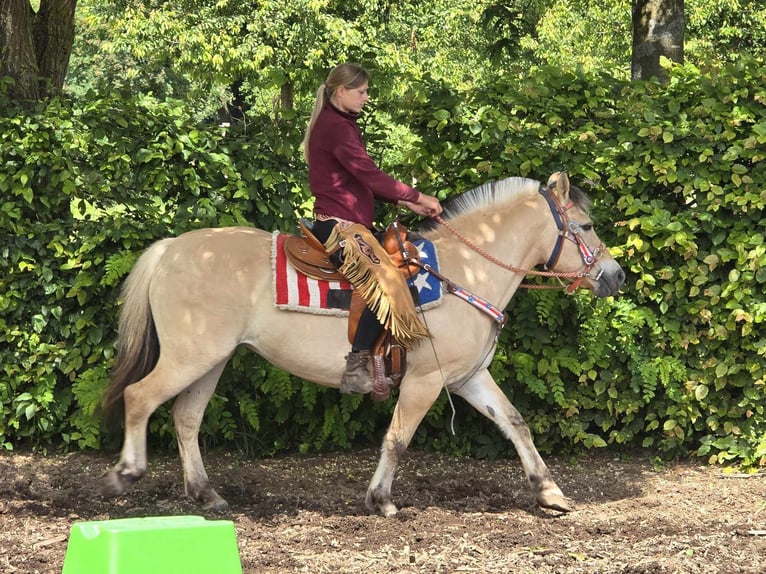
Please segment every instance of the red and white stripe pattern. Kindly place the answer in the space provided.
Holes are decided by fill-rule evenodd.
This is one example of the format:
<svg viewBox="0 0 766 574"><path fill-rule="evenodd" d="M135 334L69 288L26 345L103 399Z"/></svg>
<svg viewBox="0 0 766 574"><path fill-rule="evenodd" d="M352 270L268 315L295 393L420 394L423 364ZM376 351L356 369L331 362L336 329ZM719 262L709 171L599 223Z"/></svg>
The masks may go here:
<svg viewBox="0 0 766 574"><path fill-rule="evenodd" d="M272 246L272 260L274 268L274 284L275 304L278 308L292 310L299 310L323 314L347 315L349 311L336 308L328 308L327 295L330 290L351 290L351 284L345 281L327 281L311 279L296 270L289 262L284 253L283 244L286 236L274 231Z"/></svg>

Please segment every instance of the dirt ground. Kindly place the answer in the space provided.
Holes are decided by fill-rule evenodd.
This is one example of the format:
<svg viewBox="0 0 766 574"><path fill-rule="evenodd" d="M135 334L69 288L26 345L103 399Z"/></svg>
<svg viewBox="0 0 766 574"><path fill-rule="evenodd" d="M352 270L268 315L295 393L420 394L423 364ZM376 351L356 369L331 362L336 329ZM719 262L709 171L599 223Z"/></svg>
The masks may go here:
<svg viewBox="0 0 766 574"><path fill-rule="evenodd" d="M606 452L577 460L547 459L558 485L578 504L569 515L537 509L518 460L484 461L408 452L394 484L394 497L402 511L394 518L371 517L364 508L365 489L377 462L376 451L252 460L225 453L206 454L210 479L231 506L231 512L207 517L234 521L243 573L467 573L766 573L766 474L744 475L690 461L655 468L649 458L622 459ZM0 455L0 573L61 573L71 527L75 522L129 517L204 514L193 502L184 499L180 465L175 455L152 458L148 475L122 498L108 502L95 495L100 476L116 462L116 455L89 452L58 456L7 453Z"/></svg>

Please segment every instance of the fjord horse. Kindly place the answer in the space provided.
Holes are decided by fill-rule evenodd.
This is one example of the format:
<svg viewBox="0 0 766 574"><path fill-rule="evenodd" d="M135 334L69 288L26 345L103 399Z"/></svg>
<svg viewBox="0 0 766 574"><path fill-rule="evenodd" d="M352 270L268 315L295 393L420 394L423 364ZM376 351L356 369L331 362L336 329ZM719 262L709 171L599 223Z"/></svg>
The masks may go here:
<svg viewBox="0 0 766 574"><path fill-rule="evenodd" d="M239 227L198 230L155 242L143 254L124 283L116 361L103 400L105 414L124 411L124 440L120 460L104 479L104 494L118 496L145 473L147 466L146 436L149 417L162 404L175 396L172 413L183 470L186 494L208 509L224 509L228 505L209 483L198 444L198 433L204 412L225 366L238 345L246 345L277 366L301 378L329 387L338 387L348 350L346 318L278 310L274 304L271 252L272 233L253 228ZM536 180L514 177L483 185L447 203L441 222L421 231L437 248L442 276L503 311L528 271L541 264L601 298L617 294L626 276L593 231L586 195L570 184L566 173L556 173L543 188ZM420 422L445 386L494 422L516 450L539 506L569 512L573 504L559 489L533 443L528 426L487 371L497 342L499 322L457 297L445 294L442 304L425 312L432 338L408 353L409 365L400 387L393 417L384 439L380 459L366 494L367 509L389 517L398 511L390 491L397 466Z"/></svg>

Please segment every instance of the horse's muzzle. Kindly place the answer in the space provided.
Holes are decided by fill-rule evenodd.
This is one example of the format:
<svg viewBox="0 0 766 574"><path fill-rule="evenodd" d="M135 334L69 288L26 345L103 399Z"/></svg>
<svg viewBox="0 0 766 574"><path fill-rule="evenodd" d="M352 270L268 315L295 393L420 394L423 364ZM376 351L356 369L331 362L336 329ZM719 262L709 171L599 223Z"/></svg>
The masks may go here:
<svg viewBox="0 0 766 574"><path fill-rule="evenodd" d="M625 273L619 264L614 259L610 259L600 262L591 272L591 279L593 293L598 297L602 298L617 295L625 280Z"/></svg>

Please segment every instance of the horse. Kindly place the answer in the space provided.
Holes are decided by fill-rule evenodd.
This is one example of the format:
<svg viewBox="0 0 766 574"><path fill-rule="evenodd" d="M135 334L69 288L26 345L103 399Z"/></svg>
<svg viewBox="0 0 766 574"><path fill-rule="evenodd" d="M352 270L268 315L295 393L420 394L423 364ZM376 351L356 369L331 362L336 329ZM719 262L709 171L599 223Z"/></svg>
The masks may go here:
<svg viewBox="0 0 766 574"><path fill-rule="evenodd" d="M225 510L229 506L210 484L197 440L201 421L224 368L237 347L244 344L271 363L307 381L338 389L348 350L346 318L277 309L274 304L271 253L272 233L252 227L204 228L154 242L140 257L123 284L116 359L102 399L104 415L113 421L124 413L124 439L119 461L103 478L103 494L111 498L122 494L147 472L147 420L160 405L175 397L171 412L183 469L185 494L207 510ZM420 233L437 247L441 275L495 310L505 308L529 271L540 265L570 286L588 288L597 298L617 295L626 275L593 231L587 196L563 172L553 174L545 187L534 179L511 177L482 185L447 202L438 222L426 222ZM408 352L408 367L401 381L390 425L384 437L378 464L366 493L365 504L369 512L391 517L399 511L391 496L395 471L420 422L444 388L462 398L494 423L515 448L539 507L568 513L575 503L564 495L535 447L527 424L488 372L502 322L466 303L471 297L444 296L441 304L424 312L432 338Z"/></svg>

